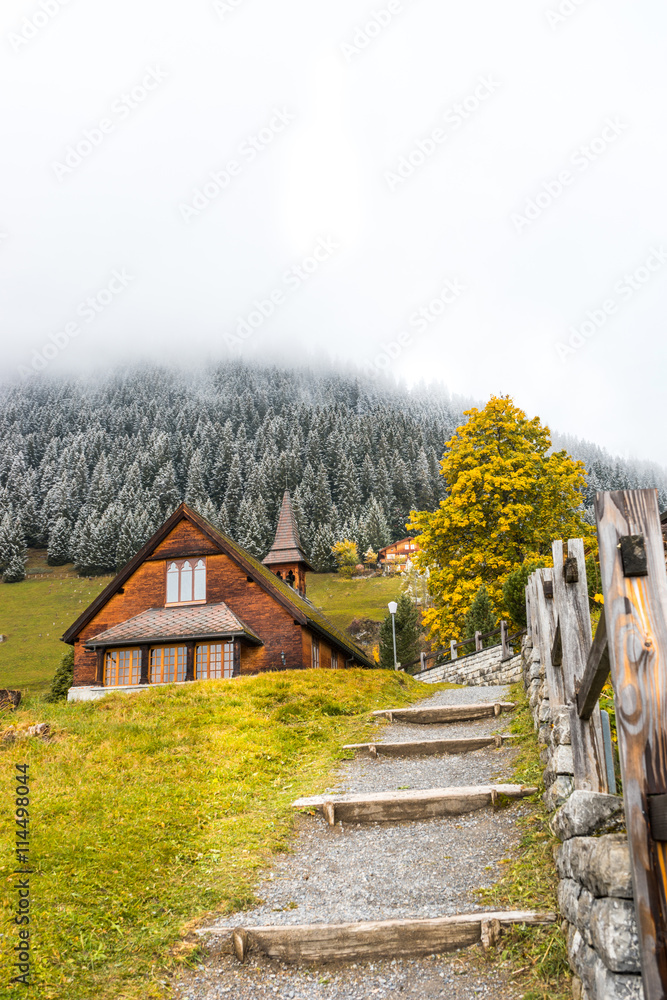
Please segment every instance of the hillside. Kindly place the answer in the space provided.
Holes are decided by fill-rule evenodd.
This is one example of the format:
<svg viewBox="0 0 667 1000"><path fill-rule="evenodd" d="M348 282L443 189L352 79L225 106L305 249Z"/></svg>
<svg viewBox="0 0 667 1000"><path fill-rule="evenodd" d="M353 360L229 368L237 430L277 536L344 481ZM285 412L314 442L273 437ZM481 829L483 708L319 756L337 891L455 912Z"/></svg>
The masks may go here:
<svg viewBox="0 0 667 1000"><path fill-rule="evenodd" d="M213 911L236 911L253 902L257 874L273 852L286 848L293 823L292 799L324 791L344 743L367 740L378 727L367 715L373 708L407 704L425 694L411 678L389 671L303 671L153 689L138 696L110 695L98 703L44 705L30 700L11 716L15 736L9 736L6 722L0 726L0 752L8 775L18 760L29 765L32 782L31 858L40 875L34 885L36 926L32 950L34 987L42 1000L146 1000L170 996L169 977L175 966L196 952L196 938L187 929ZM11 968L14 934L0 934L0 957L6 970ZM0 898L0 922L3 932L16 911L11 893ZM6 807L0 815L0 835L5 843L15 828L15 818ZM27 734L28 726L48 722L52 736L44 740ZM0 861L0 872L4 880L16 865L7 853Z"/></svg>
<svg viewBox="0 0 667 1000"><path fill-rule="evenodd" d="M147 366L101 374L93 378L41 378L0 388L0 567L24 544L48 548L52 565L75 561L85 572L111 572L124 564L183 499L260 558L269 550L284 487L291 489L304 545L316 570L331 570L331 543L345 536L356 540L361 553L403 536L410 509L434 509L444 492L438 466L445 442L463 420L466 403L436 386L406 388L349 372L252 366L239 361L187 371ZM661 507L667 506L667 475L660 467L617 461L587 441L562 440L554 433L554 445L566 446L590 468L589 485L582 500L590 511L596 489L655 486L661 491Z"/></svg>

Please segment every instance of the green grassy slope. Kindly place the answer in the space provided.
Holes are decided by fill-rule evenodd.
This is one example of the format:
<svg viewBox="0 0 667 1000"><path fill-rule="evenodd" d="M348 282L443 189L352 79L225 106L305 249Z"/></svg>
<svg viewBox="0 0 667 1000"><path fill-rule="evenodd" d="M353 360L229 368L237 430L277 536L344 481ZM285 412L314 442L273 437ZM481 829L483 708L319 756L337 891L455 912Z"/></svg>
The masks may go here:
<svg viewBox="0 0 667 1000"><path fill-rule="evenodd" d="M435 693L402 674L386 671L317 671L288 672L177 687L167 686L132 695L113 694L96 703L46 705L39 697L28 697L18 711L0 721L0 762L8 783L17 762L29 764L31 783L32 944L35 994L44 1000L139 1000L168 997L169 974L177 962L195 958L196 938L187 932L213 912L236 910L252 903L258 872L274 852L286 847L294 819L290 803L297 796L320 792L330 783L332 765L344 755L343 743L369 740L379 727L367 714L374 708L403 705ZM17 931L12 921L16 896L15 864L8 848L0 857L0 964L10 970ZM0 809L0 839L9 847L14 820L9 808ZM26 729L37 722L49 722L53 734L49 742L27 734ZM7 741L9 721L19 730L14 742ZM4 996L24 995L26 989L18 985Z"/></svg>
<svg viewBox="0 0 667 1000"><path fill-rule="evenodd" d="M48 576L37 579L29 578L18 584L0 584L0 632L9 638L0 645L0 687L18 688L24 692L37 692L47 690L60 659L68 647L58 640L65 630L104 587L110 578L96 578L92 580L70 576L53 578Z"/></svg>
<svg viewBox="0 0 667 1000"><path fill-rule="evenodd" d="M310 573L307 577L307 597L329 617L339 627L346 628L354 618L366 618L380 622L386 615L388 602L397 599L401 590L401 580L400 576L363 578L356 580L346 580L335 574L320 574Z"/></svg>

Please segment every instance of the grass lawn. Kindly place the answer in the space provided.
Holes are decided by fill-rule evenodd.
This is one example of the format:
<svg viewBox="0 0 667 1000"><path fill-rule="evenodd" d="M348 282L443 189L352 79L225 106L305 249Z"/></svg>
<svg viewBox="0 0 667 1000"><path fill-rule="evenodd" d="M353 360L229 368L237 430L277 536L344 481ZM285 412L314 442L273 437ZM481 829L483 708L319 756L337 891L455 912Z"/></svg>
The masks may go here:
<svg viewBox="0 0 667 1000"><path fill-rule="evenodd" d="M436 692L405 675L386 671L290 671L183 686L167 686L132 695L112 694L99 702L46 704L40 696L28 696L19 710L0 720L5 796L0 816L0 877L6 890L0 894L0 962L9 970L18 932L13 923L18 888L12 852L14 818L10 814L10 784L16 763L29 764L33 983L41 1000L133 1000L167 997L170 975L179 962L195 961L197 944L191 928L215 912L235 911L253 903L257 876L273 852L286 848L294 819L290 803L296 796L321 792L331 780L331 767L344 755L343 743L366 741L379 726L367 714L374 708L404 705ZM27 735L28 726L48 721L53 733L50 741ZM17 984L2 996L24 995L24 987ZM17 728L14 743L6 738L10 722Z"/></svg>
<svg viewBox="0 0 667 1000"><path fill-rule="evenodd" d="M0 646L0 688L19 688L23 693L48 691L51 679L64 652L69 648L59 641L60 637L109 581L108 577L90 579L59 573L52 578L48 575L36 579L29 576L24 582L13 584L0 584L0 633L9 637Z"/></svg>
<svg viewBox="0 0 667 1000"><path fill-rule="evenodd" d="M400 576L375 577L347 580L336 574L321 574L309 573L307 577L307 597L318 607L339 627L346 628L354 618L366 618L376 621L382 621L387 613L387 602L397 599L401 591L402 580Z"/></svg>

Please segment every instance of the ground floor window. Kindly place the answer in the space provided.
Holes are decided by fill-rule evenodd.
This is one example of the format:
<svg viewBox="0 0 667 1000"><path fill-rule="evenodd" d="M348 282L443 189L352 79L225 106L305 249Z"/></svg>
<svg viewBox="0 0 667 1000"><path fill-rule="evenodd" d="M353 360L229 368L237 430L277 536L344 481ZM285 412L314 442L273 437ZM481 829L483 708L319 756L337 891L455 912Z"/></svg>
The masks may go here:
<svg viewBox="0 0 667 1000"><path fill-rule="evenodd" d="M320 667L320 644L318 639L314 638L312 640L312 667L316 669Z"/></svg>
<svg viewBox="0 0 667 1000"><path fill-rule="evenodd" d="M338 650L332 650L331 657L331 669L338 669L339 664L338 663Z"/></svg>
<svg viewBox="0 0 667 1000"><path fill-rule="evenodd" d="M226 643L212 644L197 646L196 651L196 680L229 678L233 676L234 664L234 645L232 641Z"/></svg>
<svg viewBox="0 0 667 1000"><path fill-rule="evenodd" d="M187 651L185 645L176 647L158 647L150 650L150 680L151 684L182 682L186 680Z"/></svg>
<svg viewBox="0 0 667 1000"><path fill-rule="evenodd" d="M108 650L105 656L104 675L104 686L108 687L134 685L139 685L141 677L141 653L139 648L134 649L126 649Z"/></svg>

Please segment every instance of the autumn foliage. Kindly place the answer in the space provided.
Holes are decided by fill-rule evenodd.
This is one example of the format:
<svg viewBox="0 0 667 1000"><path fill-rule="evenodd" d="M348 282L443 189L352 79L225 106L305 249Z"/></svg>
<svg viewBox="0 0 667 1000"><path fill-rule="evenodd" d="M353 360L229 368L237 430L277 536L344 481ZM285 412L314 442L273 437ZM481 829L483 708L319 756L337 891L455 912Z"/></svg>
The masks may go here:
<svg viewBox="0 0 667 1000"><path fill-rule="evenodd" d="M435 604L424 613L424 624L429 627L433 639L446 646L451 639L463 638L465 618L481 585L485 585L496 618L511 618L504 604L502 589L504 579L527 558L549 557L553 538L590 537L593 528L580 516L581 492L585 485L585 467L562 451L550 454L550 430L537 418L530 419L507 397L492 397L484 408L466 411L467 420L446 444L441 469L448 493L435 512L413 510L408 528L419 533L419 565L430 570L430 589Z"/></svg>

